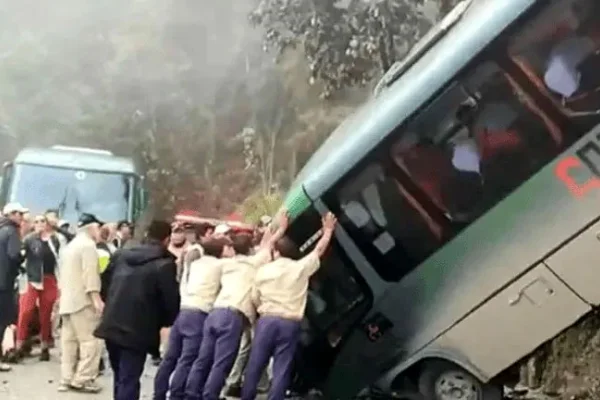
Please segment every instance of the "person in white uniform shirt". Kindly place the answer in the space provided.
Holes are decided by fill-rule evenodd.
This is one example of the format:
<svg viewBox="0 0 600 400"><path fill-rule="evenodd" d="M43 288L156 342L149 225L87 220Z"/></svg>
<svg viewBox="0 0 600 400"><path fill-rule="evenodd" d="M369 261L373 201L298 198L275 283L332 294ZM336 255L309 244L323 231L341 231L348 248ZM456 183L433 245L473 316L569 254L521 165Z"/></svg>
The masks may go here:
<svg viewBox="0 0 600 400"><path fill-rule="evenodd" d="M260 248L254 255L250 255L252 248L252 236L242 234L232 237L236 256L222 266L221 290L214 303L214 308L206 319L202 342L194 370L189 376L185 400L218 400L222 389L235 361L243 332L248 327L252 326L257 317L252 298L252 292L257 269L270 261L273 247L276 242L282 238L288 225L288 219L286 214L282 212L277 231L271 235L270 231L265 234L261 242Z"/></svg>
<svg viewBox="0 0 600 400"><path fill-rule="evenodd" d="M181 305L181 310L170 333L167 351L156 375L154 383L154 400L163 400L170 390L170 400L184 399L188 379L196 377L196 363L199 353L199 348L202 341L205 321L213 306L221 287L221 277L222 269L228 258L235 255L231 239L224 238L212 238L204 242L203 246L204 252L203 256L190 264L183 272L180 283Z"/></svg>

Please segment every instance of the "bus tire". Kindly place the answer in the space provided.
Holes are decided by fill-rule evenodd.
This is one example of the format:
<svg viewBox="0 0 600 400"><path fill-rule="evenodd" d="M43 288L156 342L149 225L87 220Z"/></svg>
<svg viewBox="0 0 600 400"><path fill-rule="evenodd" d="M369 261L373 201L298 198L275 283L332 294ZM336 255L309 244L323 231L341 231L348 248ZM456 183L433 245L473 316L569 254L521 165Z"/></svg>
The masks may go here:
<svg viewBox="0 0 600 400"><path fill-rule="evenodd" d="M460 367L450 362L442 360L435 360L426 363L419 378L418 388L425 399L432 400L502 400L502 391L500 387L489 384L484 384L471 374Z"/></svg>

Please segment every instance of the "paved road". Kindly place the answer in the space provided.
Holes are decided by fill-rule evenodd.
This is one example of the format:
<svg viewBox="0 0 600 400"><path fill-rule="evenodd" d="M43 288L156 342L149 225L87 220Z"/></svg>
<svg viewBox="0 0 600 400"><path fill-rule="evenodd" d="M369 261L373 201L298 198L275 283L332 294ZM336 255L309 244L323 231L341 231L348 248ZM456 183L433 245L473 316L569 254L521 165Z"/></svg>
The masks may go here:
<svg viewBox="0 0 600 400"><path fill-rule="evenodd" d="M27 359L21 364L14 366L13 372L5 373L0 373L0 399L7 400L112 400L112 375L109 368L103 377L99 377L99 383L105 388L100 394L64 393L58 393L57 386L60 375L58 356L56 349L52 354L52 360L48 362L39 362L36 357ZM157 368L148 361L142 379L142 390L141 399L151 399L153 378ZM267 396L259 396L256 400L265 400Z"/></svg>
<svg viewBox="0 0 600 400"><path fill-rule="evenodd" d="M57 392L57 385L60 375L60 371L57 352L53 352L51 361L42 363L35 358L25 360L22 364L14 366L13 372L7 373L0 373L0 399L5 400L54 400L58 399L65 400L112 400L111 386L112 382L112 376L110 370L103 376L99 378L99 382L105 389L98 394L64 393ZM148 362L142 380L142 394L141 399L150 399L152 392L152 381L156 368Z"/></svg>

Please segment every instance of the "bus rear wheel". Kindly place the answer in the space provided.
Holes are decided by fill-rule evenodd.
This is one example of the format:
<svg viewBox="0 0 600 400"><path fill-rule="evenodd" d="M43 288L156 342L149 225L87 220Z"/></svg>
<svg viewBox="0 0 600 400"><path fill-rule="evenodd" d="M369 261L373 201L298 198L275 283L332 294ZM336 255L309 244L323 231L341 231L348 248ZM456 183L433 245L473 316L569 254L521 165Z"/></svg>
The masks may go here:
<svg viewBox="0 0 600 400"><path fill-rule="evenodd" d="M426 363L422 373L419 378L419 390L426 399L437 400L502 400L502 392L501 388L493 385L483 383L466 371L452 363L441 360L437 360Z"/></svg>

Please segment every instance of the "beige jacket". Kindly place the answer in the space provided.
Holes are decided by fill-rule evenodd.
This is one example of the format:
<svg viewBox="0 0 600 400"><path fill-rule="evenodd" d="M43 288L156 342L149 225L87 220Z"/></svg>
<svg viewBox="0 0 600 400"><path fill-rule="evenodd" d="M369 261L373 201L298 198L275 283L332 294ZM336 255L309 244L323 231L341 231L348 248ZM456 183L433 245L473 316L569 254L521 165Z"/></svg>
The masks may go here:
<svg viewBox="0 0 600 400"><path fill-rule="evenodd" d="M257 270L270 261L271 255L269 250L261 250L257 254L250 256L237 256L224 263L222 268L221 283L221 289L214 303L214 308L233 308L242 312L248 319L250 323L254 323L256 316L256 312L252 297L252 291Z"/></svg>
<svg viewBox="0 0 600 400"><path fill-rule="evenodd" d="M181 307L191 309L198 309L208 313L213 309L214 302L221 288L221 282L220 284L223 264L231 260L227 259L220 259L206 255L194 261L193 261L183 273L180 283Z"/></svg>
<svg viewBox="0 0 600 400"><path fill-rule="evenodd" d="M320 261L318 256L314 251L298 261L285 258L280 258L259 268L256 274L252 298L260 316L274 316L294 320L301 320L304 315L308 294L309 278L320 268Z"/></svg>
<svg viewBox="0 0 600 400"><path fill-rule="evenodd" d="M93 305L90 293L95 292L100 292L101 284L99 269L99 260L95 241L84 232L80 232L64 249L61 253L61 272L59 280L61 293L60 298L59 309L60 315L71 314Z"/></svg>

